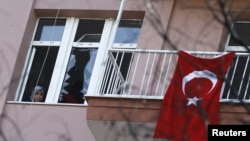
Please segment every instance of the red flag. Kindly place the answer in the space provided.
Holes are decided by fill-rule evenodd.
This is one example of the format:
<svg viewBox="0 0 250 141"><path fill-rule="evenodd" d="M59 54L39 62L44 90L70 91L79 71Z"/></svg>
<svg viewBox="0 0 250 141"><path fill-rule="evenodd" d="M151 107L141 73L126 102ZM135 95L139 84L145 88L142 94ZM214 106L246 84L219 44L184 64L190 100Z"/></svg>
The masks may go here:
<svg viewBox="0 0 250 141"><path fill-rule="evenodd" d="M232 61L235 54L234 52L227 53L217 57L208 59L196 57L189 54L183 51L179 51L179 56L176 68L172 79L168 89L164 97L155 130L154 138L160 138L171 139L174 141L207 141L207 131L206 133L207 124L218 124L218 116L219 100L223 79Z"/></svg>

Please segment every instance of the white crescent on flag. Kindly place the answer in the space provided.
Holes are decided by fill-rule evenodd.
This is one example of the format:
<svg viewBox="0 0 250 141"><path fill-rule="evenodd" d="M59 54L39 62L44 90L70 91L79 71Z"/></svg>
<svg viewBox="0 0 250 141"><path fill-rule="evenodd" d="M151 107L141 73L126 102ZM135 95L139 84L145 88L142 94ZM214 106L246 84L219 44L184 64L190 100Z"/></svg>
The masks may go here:
<svg viewBox="0 0 250 141"><path fill-rule="evenodd" d="M204 71L194 71L190 73L184 77L183 76L182 85L182 90L184 94L185 95L186 95L185 90L186 83L190 81L195 78L206 78L212 82L212 86L209 92L207 93L210 93L213 89L215 86L217 82L217 77L213 72L206 70L202 70Z"/></svg>

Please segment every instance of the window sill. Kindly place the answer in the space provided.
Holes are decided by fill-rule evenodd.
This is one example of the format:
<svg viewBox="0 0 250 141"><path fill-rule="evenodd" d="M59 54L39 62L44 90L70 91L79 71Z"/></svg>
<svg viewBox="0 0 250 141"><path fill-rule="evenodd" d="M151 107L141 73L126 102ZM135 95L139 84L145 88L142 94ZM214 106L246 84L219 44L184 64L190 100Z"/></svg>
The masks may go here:
<svg viewBox="0 0 250 141"><path fill-rule="evenodd" d="M33 105L42 105L57 106L73 106L82 107L86 107L89 105L85 103L86 104L79 104L65 103L50 103L36 102L24 102L12 101L8 101L5 103L10 104L18 104Z"/></svg>

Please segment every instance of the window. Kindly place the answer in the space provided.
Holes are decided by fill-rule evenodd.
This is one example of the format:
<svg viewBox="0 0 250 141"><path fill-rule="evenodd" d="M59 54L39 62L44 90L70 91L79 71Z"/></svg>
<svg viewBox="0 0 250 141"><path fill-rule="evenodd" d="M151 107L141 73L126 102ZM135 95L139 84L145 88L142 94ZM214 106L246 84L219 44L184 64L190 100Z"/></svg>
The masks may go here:
<svg viewBox="0 0 250 141"><path fill-rule="evenodd" d="M29 72L29 74L26 78L23 83L25 83L23 86L22 92L23 96L19 98L23 101L30 101L30 95L33 89L36 85L40 85L44 87L44 88L48 88L50 84L52 75L54 68L56 60L56 57L58 53L60 41L62 40L62 37L65 26L66 21L65 19L61 19L56 21L51 19L41 19L38 24L37 30L35 35L33 44L31 48L31 52L29 58L29 63L27 68L27 72ZM54 42L54 44L50 44L50 42ZM43 100L44 101L46 96L46 94Z"/></svg>
<svg viewBox="0 0 250 141"><path fill-rule="evenodd" d="M141 26L142 25L142 21L140 20L121 20L118 27L115 38L113 47L116 48L122 47L125 48L135 48L139 38Z"/></svg>
<svg viewBox="0 0 250 141"><path fill-rule="evenodd" d="M237 22L233 24L233 26L238 35L240 40L244 42L247 46L250 46L250 22ZM229 35L228 42L227 50L236 51L246 51L246 49L239 44L241 43L239 43L234 39L230 36Z"/></svg>
<svg viewBox="0 0 250 141"><path fill-rule="evenodd" d="M76 34L73 45L71 51L70 57L68 63L67 68L62 87L58 101L58 102L63 103L83 103L84 101L84 95L87 94L88 87L89 83L96 57L104 25L105 21L106 20L89 20L81 19L79 22L77 29Z"/></svg>
<svg viewBox="0 0 250 141"><path fill-rule="evenodd" d="M100 71L104 66L102 61L107 55L107 47L112 27L114 21L110 19L92 19L64 18L55 19L47 18L40 18L38 21L37 26L32 43L29 55L27 58L27 62L23 73L25 74L20 83L19 89L16 96L16 101L30 101L30 96L34 87L38 85L45 88L45 96L42 102L49 103L75 103L80 104L84 103L84 95L88 94L91 90L89 87L90 83L93 84L97 83L100 78L98 78ZM127 48L135 48L139 37L141 25L141 20L121 20L117 32L115 39L115 42L112 47ZM124 67L123 73L127 73L126 67ZM127 55L131 61L131 55Z"/></svg>
<svg viewBox="0 0 250 141"><path fill-rule="evenodd" d="M65 19L61 19L54 21L56 20L48 19L41 19L39 22L36 33L34 40L37 41L61 41L65 25L66 20Z"/></svg>
<svg viewBox="0 0 250 141"><path fill-rule="evenodd" d="M228 73L227 81L226 81L224 90L222 96L222 98L227 99L234 99L249 100L250 86L249 82L250 76L250 61L249 63L250 56L249 52L246 52L246 49L243 47L231 37L231 34L228 39L228 44L226 47L226 51L233 51L237 52L237 54L230 69ZM250 34L250 23L246 22L237 22L233 25L236 31L239 36L240 41L241 39L248 47L250 44L249 36Z"/></svg>
<svg viewBox="0 0 250 141"><path fill-rule="evenodd" d="M128 85L127 81L129 74L131 63L133 59L133 53L129 52L126 52L126 50L121 50L117 51L113 50L111 51L110 49L108 56L107 64L106 65L104 69L104 73L100 86L98 86L99 90L98 93L103 94L122 94L126 93L125 87L126 89ZM140 20L121 20L118 27L112 48L115 49L119 48L120 49L131 49L135 48L139 38L142 21Z"/></svg>

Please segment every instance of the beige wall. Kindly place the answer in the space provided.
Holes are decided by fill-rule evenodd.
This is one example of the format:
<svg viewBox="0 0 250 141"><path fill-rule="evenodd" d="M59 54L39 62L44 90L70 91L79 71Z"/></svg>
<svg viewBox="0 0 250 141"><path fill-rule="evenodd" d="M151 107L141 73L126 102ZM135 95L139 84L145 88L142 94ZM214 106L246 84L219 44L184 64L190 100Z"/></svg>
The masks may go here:
<svg viewBox="0 0 250 141"><path fill-rule="evenodd" d="M17 141L22 139L26 141L63 140L69 139L72 141L84 140L89 141L95 141L93 135L88 128L86 116L87 112L87 108L82 106L56 105L48 105L44 104L40 105L20 104L11 103L5 104L7 93L10 101L14 99L15 94L29 47L37 16L50 16L55 17L58 11L60 16L94 17L115 18L119 8L120 0L25 0L18 1L10 0L7 1L1 0L0 9L0 20L1 24L0 31L0 62L2 65L0 68L0 89L1 93L0 102L0 111L4 110L5 118L3 118L4 130L8 139ZM195 2L202 0L193 0L189 3L185 3L185 0L167 0L158 2L156 6L163 24L163 28L171 35L170 38L179 49L206 51L215 51L219 50L223 27L215 21L210 13L203 8L194 10L189 6L204 6L203 4ZM146 9L144 5L144 0L126 0L126 4L124 10L123 18L144 18L141 35L139 40L138 47L142 49L173 49L168 44L164 44L162 39L157 33L148 20L148 13L143 13ZM94 109L93 113L89 114L93 118L87 120L97 120L90 123L93 131L97 131L99 122L94 112L100 112L97 116L102 116L101 109L92 106L89 110ZM109 112L117 113L118 105L112 112L108 106L105 109L107 118L110 118ZM154 109L154 112L148 110L151 115L146 118L155 117L159 111ZM137 112L135 107L129 107L127 112ZM142 121L144 115L140 114L140 120L135 120L135 122ZM226 118L228 113L220 114ZM150 121L150 128L155 125ZM145 108L141 108L141 113L143 113ZM131 11L135 12L137 14L131 14ZM105 121L99 120L105 125ZM227 123L227 120L223 120L223 123ZM103 133L101 137L106 136ZM109 128L105 128L107 131Z"/></svg>
<svg viewBox="0 0 250 141"><path fill-rule="evenodd" d="M12 76L16 64L19 65L19 63L23 63L22 61L20 62L15 60L24 60L25 56L26 55L17 57L19 53L20 52L24 51L19 47L28 45L30 44L22 39L26 38L25 35L24 37L27 26L27 22L29 18L30 14L32 10L33 2L32 0L15 1L13 0L5 1L1 0L0 11L0 20L1 24L0 29L0 58L1 56L0 61L1 65L0 70L0 89L1 93L0 102L0 111L2 111L3 106L5 102L7 92L13 87L8 87L14 83L18 83L19 78L15 75ZM28 38L31 36L27 37Z"/></svg>
<svg viewBox="0 0 250 141"><path fill-rule="evenodd" d="M5 107L5 116L1 118L2 130L8 141L80 141L78 140L87 141L95 141L94 137L88 127L86 120L86 115L87 107L82 106L64 105L52 105L40 104L42 105L36 104L26 104L8 103Z"/></svg>
<svg viewBox="0 0 250 141"><path fill-rule="evenodd" d="M39 0L35 0L35 6L34 4L35 9L73 9L92 10L118 10L121 2L120 0L108 0L104 1L94 0L70 0L72 1L64 0L42 0L44 1ZM130 0L126 0L124 10L131 10L138 11L144 9L145 9L143 0L136 0L138 1Z"/></svg>
<svg viewBox="0 0 250 141"><path fill-rule="evenodd" d="M137 99L123 98L97 97L93 97L89 96L87 97L89 104L87 112L87 122L89 127L94 134L96 141L103 141L103 139L109 141L136 141L162 141L159 139L153 139L153 135L155 127L159 113L161 107L162 99L157 100L155 99ZM249 112L246 107L250 104L234 103L220 103L219 112L219 124L236 124L240 125L245 124L250 122L250 117Z"/></svg>
<svg viewBox="0 0 250 141"><path fill-rule="evenodd" d="M174 45L180 50L204 51L218 51L219 44L223 28L223 24L222 26L219 22L217 22L211 13L208 9L203 1L197 0L193 0L193 2L188 2L181 0L177 0L179 1L176 1L174 10L172 14L167 32L170 36L170 38Z"/></svg>

